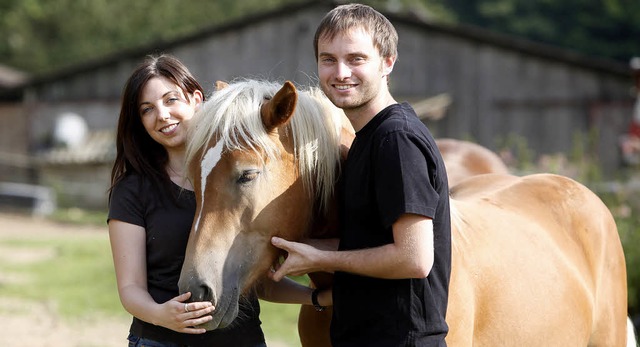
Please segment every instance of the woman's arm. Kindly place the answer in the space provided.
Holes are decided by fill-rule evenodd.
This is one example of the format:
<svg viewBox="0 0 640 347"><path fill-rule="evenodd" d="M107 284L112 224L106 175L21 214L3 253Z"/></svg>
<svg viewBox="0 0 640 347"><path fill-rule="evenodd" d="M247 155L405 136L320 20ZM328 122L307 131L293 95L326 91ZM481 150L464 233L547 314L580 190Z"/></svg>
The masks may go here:
<svg viewBox="0 0 640 347"><path fill-rule="evenodd" d="M209 321L213 318L209 314L215 309L210 302L188 303L189 312L186 311L185 302L192 294L186 293L178 296L162 304L157 304L150 295L147 288L146 257L146 250L145 229L139 226L112 219L109 222L109 234L115 269L119 297L124 308L135 317L149 323L162 326L178 332L196 334L203 333L207 330L192 327Z"/></svg>
<svg viewBox="0 0 640 347"><path fill-rule="evenodd" d="M276 282L266 276L259 284L257 288L258 297L264 300L277 303L293 304L312 305L312 295L314 288L303 285L289 278L284 277L281 281ZM332 293L331 288L322 290L318 292L318 303L322 306L332 306Z"/></svg>

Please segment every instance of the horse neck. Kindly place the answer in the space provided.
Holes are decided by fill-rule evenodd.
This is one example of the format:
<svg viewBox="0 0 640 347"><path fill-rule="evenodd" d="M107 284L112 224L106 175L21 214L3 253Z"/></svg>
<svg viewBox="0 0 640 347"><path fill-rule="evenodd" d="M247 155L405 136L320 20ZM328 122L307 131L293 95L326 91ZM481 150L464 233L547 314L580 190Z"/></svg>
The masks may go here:
<svg viewBox="0 0 640 347"><path fill-rule="evenodd" d="M316 199L314 222L310 232L311 237L316 238L337 238L339 234L339 220L338 205L340 190L335 188L340 186L341 176L341 168L346 160L349 151L355 137L355 132L345 115L341 112L341 124L339 146L339 155L338 162L336 166L336 182L333 188L333 194L328 200L326 208L322 208L320 200Z"/></svg>
<svg viewBox="0 0 640 347"><path fill-rule="evenodd" d="M322 206L320 199L316 199L314 205L313 221L309 233L309 238L337 238L339 233L338 195L338 190L334 188L334 192L327 202L326 206Z"/></svg>
<svg viewBox="0 0 640 347"><path fill-rule="evenodd" d="M324 168L334 168L332 182L324 179L329 173L321 170L313 170L315 177L307 181L314 188L315 196L312 225L307 235L316 238L330 238L337 237L339 223L337 203L338 199L336 185L340 180L341 167L346 159L348 152L355 137L355 132L348 119L342 110L334 106L319 89L310 89L304 93L306 115L312 114L314 120L323 119L324 124L322 128L328 131L318 132L328 136L337 136L331 139L327 138L321 141L326 144L336 143L335 152L325 147L315 161L316 163L335 159L335 165L328 165ZM323 191L330 188L331 193Z"/></svg>

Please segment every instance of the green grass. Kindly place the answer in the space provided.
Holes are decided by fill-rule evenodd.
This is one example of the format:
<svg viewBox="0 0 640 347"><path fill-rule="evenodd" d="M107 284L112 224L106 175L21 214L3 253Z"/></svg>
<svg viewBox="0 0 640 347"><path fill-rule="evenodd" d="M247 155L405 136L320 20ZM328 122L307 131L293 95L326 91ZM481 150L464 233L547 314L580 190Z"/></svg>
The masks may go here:
<svg viewBox="0 0 640 347"><path fill-rule="evenodd" d="M69 224L82 225L89 225L106 226L107 216L107 211L100 211L86 210L78 208L66 208L64 209L57 209L49 218L55 221Z"/></svg>
<svg viewBox="0 0 640 347"><path fill-rule="evenodd" d="M262 325L263 330L268 339L284 343L291 347L301 346L300 345L297 329L297 319L300 305L280 304L273 303L260 300L261 312L260 318L263 324Z"/></svg>
<svg viewBox="0 0 640 347"><path fill-rule="evenodd" d="M47 303L47 306L55 308L62 318L70 321L87 320L96 320L106 316L126 318L130 316L122 307L118 297L110 247L107 233L97 232L93 234L73 234L53 236L49 235L39 239L12 238L0 240L0 248L24 254L38 254L34 261L0 261L0 296L4 298L13 298ZM297 333L297 318L299 305L275 304L261 301L261 318L265 334L270 341L277 341L293 347L300 346ZM5 281L1 278L17 278L16 282L9 279ZM127 332L113 332L125 335Z"/></svg>
<svg viewBox="0 0 640 347"><path fill-rule="evenodd" d="M63 318L87 318L96 314L117 315L125 315L118 298L107 233L96 233L95 235L57 236L35 240L27 239L10 239L0 242L3 247L25 252L34 252L43 251L44 257L34 262L1 262L0 269L2 273L14 273L27 279L29 283L3 283L0 287L0 296L53 303Z"/></svg>

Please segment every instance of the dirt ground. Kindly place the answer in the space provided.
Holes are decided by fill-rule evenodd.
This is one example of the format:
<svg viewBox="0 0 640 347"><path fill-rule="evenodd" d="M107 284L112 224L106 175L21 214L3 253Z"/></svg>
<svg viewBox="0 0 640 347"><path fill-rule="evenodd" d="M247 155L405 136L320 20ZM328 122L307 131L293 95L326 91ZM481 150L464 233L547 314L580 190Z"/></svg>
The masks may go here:
<svg viewBox="0 0 640 347"><path fill-rule="evenodd" d="M37 302L4 298L0 297L0 346L15 347L29 347L34 346L49 347L78 346L97 347L126 346L126 334L130 322L128 318L118 319L101 319L95 322L69 322L60 318L51 303ZM105 232L104 228L85 226L73 226L57 224L43 219L35 219L24 215L10 214L0 212L0 239L20 237L28 238L40 236L46 233L72 233L76 235L80 233L88 233ZM14 249L0 247L0 262L29 262L42 260L50 256L46 251L22 251ZM0 285L9 281L21 281L19 276L0 273Z"/></svg>

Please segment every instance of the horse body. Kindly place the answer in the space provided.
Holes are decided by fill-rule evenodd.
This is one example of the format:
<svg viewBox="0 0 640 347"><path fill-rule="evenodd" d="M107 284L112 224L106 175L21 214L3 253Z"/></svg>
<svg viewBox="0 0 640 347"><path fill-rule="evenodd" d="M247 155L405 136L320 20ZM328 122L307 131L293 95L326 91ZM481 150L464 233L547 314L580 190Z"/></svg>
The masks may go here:
<svg viewBox="0 0 640 347"><path fill-rule="evenodd" d="M492 173L509 174L509 170L505 163L498 155L486 148L472 142L448 138L437 138L436 142L446 166L448 179L450 187L454 186L466 178L478 175Z"/></svg>
<svg viewBox="0 0 640 347"><path fill-rule="evenodd" d="M467 179L451 188L452 246L452 267L447 318L450 329L447 341L450 346L620 346L624 344L626 331L626 271L620 242L612 216L597 196L575 181L560 176L541 174L521 178L507 175L482 175ZM194 301L209 300L215 304L214 320L204 327L211 329L227 326L237 316L238 298L266 273L279 255L269 241L274 234L294 241L308 236L327 214L339 168L338 164L352 138L346 130L346 139L339 136L348 124L324 99L307 91L297 92L292 85L286 84L279 92L273 85L261 90L232 85L213 95L196 118L197 126L186 153L197 196L197 213L190 237L179 285L181 292L192 291ZM315 312L311 306L302 306L298 324L303 346L327 346L331 311ZM262 126L251 126L231 119L242 113ZM212 122L207 113L219 114ZM312 276L315 285L326 285ZM297 135L303 127L305 136ZM232 107L237 100L246 101ZM318 162L328 166L317 168Z"/></svg>
<svg viewBox="0 0 640 347"><path fill-rule="evenodd" d="M606 206L590 191L578 183L565 177L545 174L522 177L487 175L473 177L451 189L452 216L452 270L447 320L451 328L447 340L450 346L542 346L624 346L626 330L626 276L624 259L615 223Z"/></svg>

